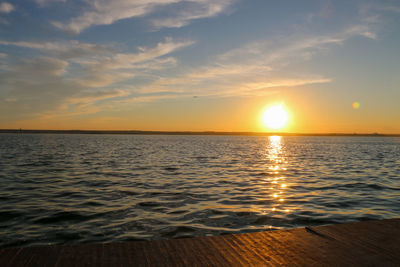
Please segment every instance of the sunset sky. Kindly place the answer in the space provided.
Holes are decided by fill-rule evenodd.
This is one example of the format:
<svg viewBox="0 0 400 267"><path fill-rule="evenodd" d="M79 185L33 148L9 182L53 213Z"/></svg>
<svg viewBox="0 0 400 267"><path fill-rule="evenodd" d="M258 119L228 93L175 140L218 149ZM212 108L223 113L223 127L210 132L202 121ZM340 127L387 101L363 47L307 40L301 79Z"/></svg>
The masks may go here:
<svg viewBox="0 0 400 267"><path fill-rule="evenodd" d="M187 0L0 0L0 129L58 129L200 131L273 131L262 124L262 113L270 106L282 105L288 113L288 124L280 131L306 133L400 133L400 1L345 1Z"/></svg>

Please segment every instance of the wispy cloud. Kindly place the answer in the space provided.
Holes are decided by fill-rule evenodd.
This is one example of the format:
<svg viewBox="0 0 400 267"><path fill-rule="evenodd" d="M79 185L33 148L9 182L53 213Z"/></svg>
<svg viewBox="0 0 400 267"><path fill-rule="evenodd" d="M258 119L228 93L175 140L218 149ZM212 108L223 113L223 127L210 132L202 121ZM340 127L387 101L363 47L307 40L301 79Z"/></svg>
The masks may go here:
<svg viewBox="0 0 400 267"><path fill-rule="evenodd" d="M381 10L390 11L396 13L400 13L400 6L390 5L389 5L382 7Z"/></svg>
<svg viewBox="0 0 400 267"><path fill-rule="evenodd" d="M85 113L89 111L90 114L93 110L93 104L99 101L108 99L106 100L123 97L128 95L129 93L125 91L117 89L110 89L106 90L85 90L74 95L70 97L60 106L59 110L62 114L66 110L74 110L74 112L82 112L83 109ZM56 116L56 114L52 113L46 112L47 116Z"/></svg>
<svg viewBox="0 0 400 267"><path fill-rule="evenodd" d="M270 88L279 87L290 87L322 83L328 83L332 81L331 79L325 78L319 78L311 79L313 78L310 78L306 79L295 79L279 80L279 79L269 82L252 82L243 84L244 89L251 91L257 90L261 90Z"/></svg>
<svg viewBox="0 0 400 267"><path fill-rule="evenodd" d="M400 3L393 1L389 2L381 1L376 2L367 2L362 4L359 8L359 15L362 21L367 25L371 27L380 28L384 27L385 21L389 15L395 15L400 12Z"/></svg>
<svg viewBox="0 0 400 267"><path fill-rule="evenodd" d="M176 63L175 59L171 57L164 58L164 56L194 43L191 41L175 41L168 37L164 42L159 42L156 46L151 48L143 47L138 47L138 53L116 53L106 56L95 57L87 61L74 61L81 64L83 68L80 72L76 79L81 85L91 87L103 87L119 81L133 77L148 70L161 69L172 65Z"/></svg>
<svg viewBox="0 0 400 267"><path fill-rule="evenodd" d="M64 62L68 65L72 63L79 66L79 71L71 71L68 79L86 87L101 87L106 86L118 81L133 77L138 74L151 70L158 70L175 65L177 60L172 57L164 57L169 54L182 48L192 45L193 41L187 40L177 41L167 37L163 42L159 42L155 47L137 47L138 53L128 53L118 52L111 47L75 41L63 42L13 42L0 40L0 45L14 46L33 49L41 51L47 57L38 57L30 62L25 66L37 65L32 70L28 69L21 70L21 73L25 73L29 74L35 71L57 70L53 65L54 62L47 62L43 59Z"/></svg>
<svg viewBox="0 0 400 267"><path fill-rule="evenodd" d="M1 71L0 100L5 110L7 106L19 107L21 114L35 114L44 118L53 118L58 116L88 114L99 112L111 106L121 108L130 106L134 103L146 103L176 98L203 97L262 96L279 92L283 88L329 83L333 80L322 73L317 73L297 68L295 64L302 64L329 49L343 45L349 39L357 36L372 39L377 39L377 33L373 22L364 21L335 32L317 35L294 33L253 41L215 56L201 66L183 67L173 53L193 44L193 40L181 40L166 38L154 45L145 47L136 47L136 51L122 51L112 45L101 45L74 40L63 42L41 42L0 40L0 46L11 46L36 50L36 55L14 62L8 59L2 61L15 65L9 65ZM116 2L127 8L136 6L136 14L147 14L157 7L182 4L185 8L170 12L164 19L152 20L154 27L180 27L197 18L214 16L227 9L231 1L213 1L208 0L196 1L144 1L134 4L122 0ZM104 23L100 18L81 22L78 16L62 26L75 28L78 32L88 27ZM97 0L90 3L93 18L100 16L110 4L103 1ZM123 14L112 16L119 7L110 11L109 23L123 18ZM0 58L7 58L6 54L0 54ZM43 0L42 4L51 3Z"/></svg>
<svg viewBox="0 0 400 267"><path fill-rule="evenodd" d="M199 1L191 0L143 0L139 1L121 0L95 0L88 2L89 6L83 13L71 19L67 22L63 22L55 21L51 24L59 28L72 33L78 34L89 27L97 25L110 25L117 21L130 18L147 16L158 8L180 3L184 5L183 10L173 14L169 17L159 20L153 20L152 24L158 28L167 27L179 27L188 24L191 20L210 17L217 15L230 5L231 0L203 0Z"/></svg>
<svg viewBox="0 0 400 267"><path fill-rule="evenodd" d="M66 0L32 0L36 3L41 6L44 6L55 3L60 2L64 3L68 1Z"/></svg>
<svg viewBox="0 0 400 267"><path fill-rule="evenodd" d="M6 83L14 84L20 81L39 82L39 83L43 81L43 79L49 79L53 77L58 77L65 73L69 63L66 61L55 58L47 57L37 57L33 59L21 59L19 63L15 66L9 67L8 72L2 73L2 77L3 83L8 84Z"/></svg>
<svg viewBox="0 0 400 267"><path fill-rule="evenodd" d="M111 69L128 68L133 64L147 61L164 56L182 48L192 45L194 41L176 41L171 38L166 38L165 42L159 42L156 46L151 48L145 47L138 47L138 53L116 53L111 57L103 59L96 63L96 65L101 66L105 68Z"/></svg>
<svg viewBox="0 0 400 267"><path fill-rule="evenodd" d="M221 13L227 9L232 4L233 0L221 0L217 1L213 0L205 0L201 1L187 1L186 5L173 11L172 15L167 17L155 19L152 20L152 24L154 28L158 29L166 27L173 28L178 28L186 25L190 23L190 21L203 18L213 17Z"/></svg>
<svg viewBox="0 0 400 267"><path fill-rule="evenodd" d="M117 102L121 104L138 103L148 103L152 102L157 101L168 99L175 99L181 97L188 97L188 95L170 95L166 94L168 95L143 95L139 96L129 97L125 99L119 101Z"/></svg>
<svg viewBox="0 0 400 267"><path fill-rule="evenodd" d="M380 12L383 11L385 12L400 13L400 3L397 1L378 1L376 2L367 2L362 4L360 8L360 14L364 16L375 15Z"/></svg>
<svg viewBox="0 0 400 267"><path fill-rule="evenodd" d="M153 47L138 47L136 53L126 53L87 43L82 43L75 41L65 43L39 42L18 42L0 41L0 45L10 45L18 47L28 48L40 51L42 55L18 60L5 68L0 73L0 79L2 83L0 87L0 101L4 109L10 108L10 104L15 108L19 107L19 114L48 114L49 110L58 110L57 114L67 112L79 114L84 109L91 112L97 110L91 107L95 102L126 96L131 92L111 87L115 83L124 81L138 75L142 75L156 71L161 71L176 64L176 59L169 54L194 43L188 40L178 41L171 38L167 38ZM27 103L38 103L33 105Z"/></svg>
<svg viewBox="0 0 400 267"><path fill-rule="evenodd" d="M0 5L0 13L4 13L6 14L11 12L16 9L15 8L12 4L11 4L7 2L1 2Z"/></svg>
<svg viewBox="0 0 400 267"><path fill-rule="evenodd" d="M101 45L88 43L82 43L78 41L74 40L61 42L30 42L24 41L14 42L10 41L0 40L0 45L15 46L20 47L40 50L46 53L50 53L54 54L58 57L65 58L73 58L85 56L90 55L101 54L107 52L112 52L112 48L108 46Z"/></svg>
<svg viewBox="0 0 400 267"><path fill-rule="evenodd" d="M325 49L330 45L340 45L350 38L357 36L361 36L372 39L376 39L376 34L372 27L366 25L358 24L356 25L350 26L343 30L338 32L324 35L310 36L300 36L295 34L290 36L280 37L273 40L268 40L253 42L242 47L231 50L219 56L219 59L223 62L228 62L234 60L246 61L247 60L256 60L260 62L270 62L280 60L284 58L305 57L312 56L313 53Z"/></svg>
<svg viewBox="0 0 400 267"><path fill-rule="evenodd" d="M159 93L174 92L180 95L191 94L205 96L228 96L259 95L268 94L273 88L296 87L313 84L329 83L332 79L319 74L291 70L291 66L297 62L303 62L312 59L315 55L332 47L341 45L347 40L356 36L361 36L372 39L376 38L375 32L369 27L365 25L355 25L334 33L316 36L301 36L297 34L289 36L272 38L249 43L240 47L226 52L216 57L209 64L189 70L185 73L174 77L163 77L152 83L141 87L140 93Z"/></svg>

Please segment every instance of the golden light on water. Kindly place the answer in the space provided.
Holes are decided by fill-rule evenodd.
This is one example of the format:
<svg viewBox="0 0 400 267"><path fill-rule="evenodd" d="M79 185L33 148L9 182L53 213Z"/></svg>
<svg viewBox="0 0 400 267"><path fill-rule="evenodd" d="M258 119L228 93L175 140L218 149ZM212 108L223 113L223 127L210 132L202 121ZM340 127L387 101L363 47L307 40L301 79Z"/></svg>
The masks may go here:
<svg viewBox="0 0 400 267"><path fill-rule="evenodd" d="M251 205L251 211L263 214L264 215L278 216L292 212L297 208L292 204L287 203L290 198L290 188L293 184L288 179L286 175L285 176L288 166L288 162L285 140L282 136L270 136L265 139L265 148L263 158L265 162L264 169L265 167L265 177L260 178L259 184L260 190L265 194L258 200L266 200L270 203L267 206L263 207L256 205Z"/></svg>
<svg viewBox="0 0 400 267"><path fill-rule="evenodd" d="M262 117L262 122L264 126L270 129L277 130L284 128L287 125L289 118L288 114L283 105L284 104L279 104L281 105L275 105L268 108L263 112Z"/></svg>
<svg viewBox="0 0 400 267"><path fill-rule="evenodd" d="M288 184L283 174L286 169L287 162L284 153L284 149L282 137L278 136L270 136L268 139L268 144L266 148L266 154L268 161L268 168L269 172L272 177L268 177L268 182L272 186L268 188L268 190L273 200L273 205L271 209L272 212L291 212L288 208L285 203L285 191L288 188Z"/></svg>

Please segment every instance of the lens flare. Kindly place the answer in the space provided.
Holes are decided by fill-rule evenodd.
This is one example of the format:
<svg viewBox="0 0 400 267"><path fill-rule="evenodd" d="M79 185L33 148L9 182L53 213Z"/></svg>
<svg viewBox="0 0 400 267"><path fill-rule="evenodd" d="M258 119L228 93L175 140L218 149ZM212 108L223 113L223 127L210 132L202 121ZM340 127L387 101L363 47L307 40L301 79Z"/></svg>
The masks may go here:
<svg viewBox="0 0 400 267"><path fill-rule="evenodd" d="M353 109L359 109L360 107L360 103L356 101L352 103L352 105Z"/></svg>

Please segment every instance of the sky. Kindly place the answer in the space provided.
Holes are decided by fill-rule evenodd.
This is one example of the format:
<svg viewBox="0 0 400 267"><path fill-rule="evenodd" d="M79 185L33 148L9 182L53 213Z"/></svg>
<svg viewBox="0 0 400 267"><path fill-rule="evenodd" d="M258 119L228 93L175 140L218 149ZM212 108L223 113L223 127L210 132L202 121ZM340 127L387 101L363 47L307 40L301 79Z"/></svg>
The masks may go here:
<svg viewBox="0 0 400 267"><path fill-rule="evenodd" d="M148 130L167 131L239 131L272 132L262 122L262 113L268 107L282 105L289 115L288 123L280 132L318 133L400 133L400 1L382 1L323 0L319 1L217 0L0 0L0 129Z"/></svg>

